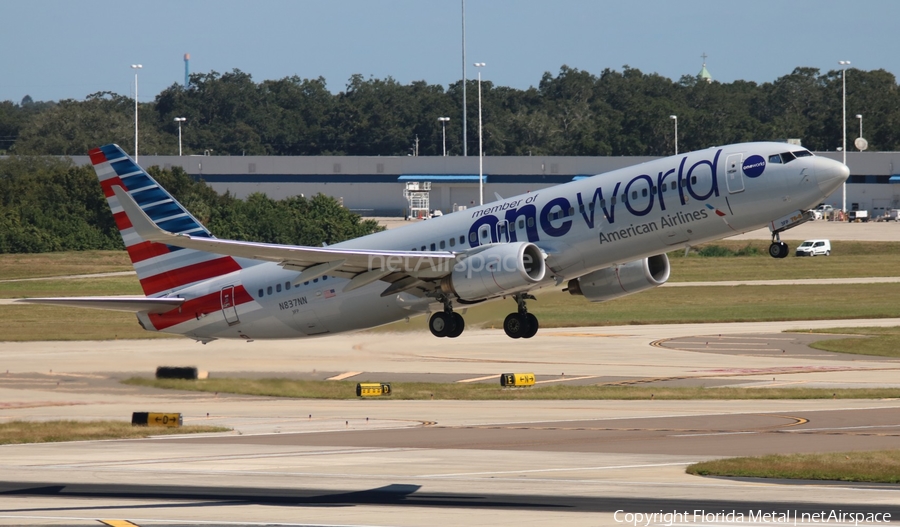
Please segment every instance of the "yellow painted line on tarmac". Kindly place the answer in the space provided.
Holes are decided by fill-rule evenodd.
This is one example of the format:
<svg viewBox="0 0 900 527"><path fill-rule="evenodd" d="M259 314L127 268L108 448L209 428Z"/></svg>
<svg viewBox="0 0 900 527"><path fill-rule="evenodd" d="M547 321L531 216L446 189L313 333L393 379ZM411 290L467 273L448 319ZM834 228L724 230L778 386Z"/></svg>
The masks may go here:
<svg viewBox="0 0 900 527"><path fill-rule="evenodd" d="M126 520L97 520L103 524L112 527L139 527L138 525Z"/></svg>
<svg viewBox="0 0 900 527"><path fill-rule="evenodd" d="M536 381L535 384L553 383L562 382L574 381L578 380L591 379L598 378L598 375L588 375L590 376L570 377L566 377L555 379Z"/></svg>
<svg viewBox="0 0 900 527"><path fill-rule="evenodd" d="M338 381L342 380L362 374L364 372L345 372L345 373L334 376L325 380L334 381Z"/></svg>
<svg viewBox="0 0 900 527"><path fill-rule="evenodd" d="M686 348L680 347L676 350L683 351L742 351L746 352L751 351L771 351L779 348L727 348L712 346L706 346L708 347L696 348Z"/></svg>
<svg viewBox="0 0 900 527"><path fill-rule="evenodd" d="M466 383L477 382L487 380L500 378L501 374L495 374L497 375L492 375L474 378L459 380L455 382L459 383Z"/></svg>
<svg viewBox="0 0 900 527"><path fill-rule="evenodd" d="M799 381L772 382L765 384L754 385L753 388L768 388L784 386L788 386L802 384L808 384L809 381L801 380Z"/></svg>
<svg viewBox="0 0 900 527"><path fill-rule="evenodd" d="M582 332L555 332L553 333L548 333L549 336L581 337L625 337L630 335L618 334L592 333Z"/></svg>

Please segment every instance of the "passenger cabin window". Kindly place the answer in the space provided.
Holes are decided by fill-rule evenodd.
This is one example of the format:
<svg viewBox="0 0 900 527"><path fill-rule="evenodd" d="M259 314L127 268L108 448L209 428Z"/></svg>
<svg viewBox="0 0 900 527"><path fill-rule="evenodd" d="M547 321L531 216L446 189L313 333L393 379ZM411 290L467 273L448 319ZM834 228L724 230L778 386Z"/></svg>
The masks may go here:
<svg viewBox="0 0 900 527"><path fill-rule="evenodd" d="M445 241L443 240L441 240L439 245L440 249L445 249Z"/></svg>
<svg viewBox="0 0 900 527"><path fill-rule="evenodd" d="M288 281L286 282L285 283L285 290L290 290L291 288L291 283L292 282Z"/></svg>
<svg viewBox="0 0 900 527"><path fill-rule="evenodd" d="M431 251L435 251L436 249L436 245L435 243L431 243L430 245L430 249Z"/></svg>
<svg viewBox="0 0 900 527"><path fill-rule="evenodd" d="M477 235L475 232L471 232L469 237L470 239L470 243L477 243ZM424 246L423 249L424 251Z"/></svg>
<svg viewBox="0 0 900 527"><path fill-rule="evenodd" d="M273 294L273 290L272 286L268 286L267 289L267 294L269 295Z"/></svg>
<svg viewBox="0 0 900 527"><path fill-rule="evenodd" d="M456 242L456 239L454 238L450 238L449 241L449 245L450 247L454 247Z"/></svg>
<svg viewBox="0 0 900 527"><path fill-rule="evenodd" d="M465 239L464 235L460 235L459 237L459 241L460 245L463 245L465 243Z"/></svg>
<svg viewBox="0 0 900 527"><path fill-rule="evenodd" d="M264 295L264 291L263 289L259 289L258 292L258 297L262 298Z"/></svg>
<svg viewBox="0 0 900 527"><path fill-rule="evenodd" d="M282 291L282 287L280 283L276 285L276 292L280 292Z"/></svg>

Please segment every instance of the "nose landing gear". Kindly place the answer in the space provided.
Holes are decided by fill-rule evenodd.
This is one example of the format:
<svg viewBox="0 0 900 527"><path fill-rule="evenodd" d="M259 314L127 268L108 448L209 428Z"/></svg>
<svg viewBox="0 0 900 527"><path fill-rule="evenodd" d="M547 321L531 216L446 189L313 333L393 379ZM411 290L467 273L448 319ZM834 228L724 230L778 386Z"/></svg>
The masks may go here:
<svg viewBox="0 0 900 527"><path fill-rule="evenodd" d="M785 242L781 241L778 232L773 235L773 240L769 247L768 251L770 256L774 258L784 258L788 256L789 252L789 246Z"/></svg>

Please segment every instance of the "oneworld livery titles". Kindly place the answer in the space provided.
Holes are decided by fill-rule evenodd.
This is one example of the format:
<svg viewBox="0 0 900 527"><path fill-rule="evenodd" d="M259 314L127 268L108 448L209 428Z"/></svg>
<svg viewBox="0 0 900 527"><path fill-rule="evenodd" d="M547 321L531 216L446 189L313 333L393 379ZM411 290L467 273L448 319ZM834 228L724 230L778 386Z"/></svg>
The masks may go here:
<svg viewBox="0 0 900 527"><path fill-rule="evenodd" d="M667 210L667 198L685 206L691 199L702 202L720 195L717 174L722 149L717 149L711 159L704 158L688 166L688 156L681 157L677 166L651 174L640 174L624 182L616 180L611 190L598 186L587 196L582 192L575 193L576 209L567 197L557 197L546 202L539 211L534 203L538 200L538 194L502 203L492 207L473 211L470 216L476 220L469 229L470 247L478 246L478 237L471 235L486 225L496 234L499 223L504 222L509 226L509 240L515 242L521 238L531 242L540 242L540 231L550 238L566 236L579 216L589 230L599 226L598 209L609 225L614 227L616 222L616 206L623 207L634 217L644 217L656 211L663 213ZM679 212L674 215L663 214L658 220L628 227L600 237L601 242L614 240L706 218L708 214L704 207L688 213ZM518 220L524 220L525 234L521 237L516 226L523 224ZM499 241L497 236L492 236L494 242ZM755 172L759 167L755 166L750 170Z"/></svg>

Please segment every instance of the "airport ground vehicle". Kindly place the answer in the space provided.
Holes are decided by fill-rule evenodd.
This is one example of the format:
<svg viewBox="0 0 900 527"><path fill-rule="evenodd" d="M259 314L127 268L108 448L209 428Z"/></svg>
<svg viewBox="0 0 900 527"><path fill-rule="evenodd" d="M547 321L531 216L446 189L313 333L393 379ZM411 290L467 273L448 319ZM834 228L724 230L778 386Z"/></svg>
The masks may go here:
<svg viewBox="0 0 900 527"><path fill-rule="evenodd" d="M806 240L797 247L795 254L797 256L813 256L822 255L829 256L831 251L830 240Z"/></svg>
<svg viewBox="0 0 900 527"><path fill-rule="evenodd" d="M852 222L859 221L864 222L868 222L869 218L867 210L856 210L854 211L848 211L847 215L848 217L848 221Z"/></svg>
<svg viewBox="0 0 900 527"><path fill-rule="evenodd" d="M815 220L823 219L828 220L833 220L834 210L833 206L826 204L822 203L817 206L812 212Z"/></svg>

